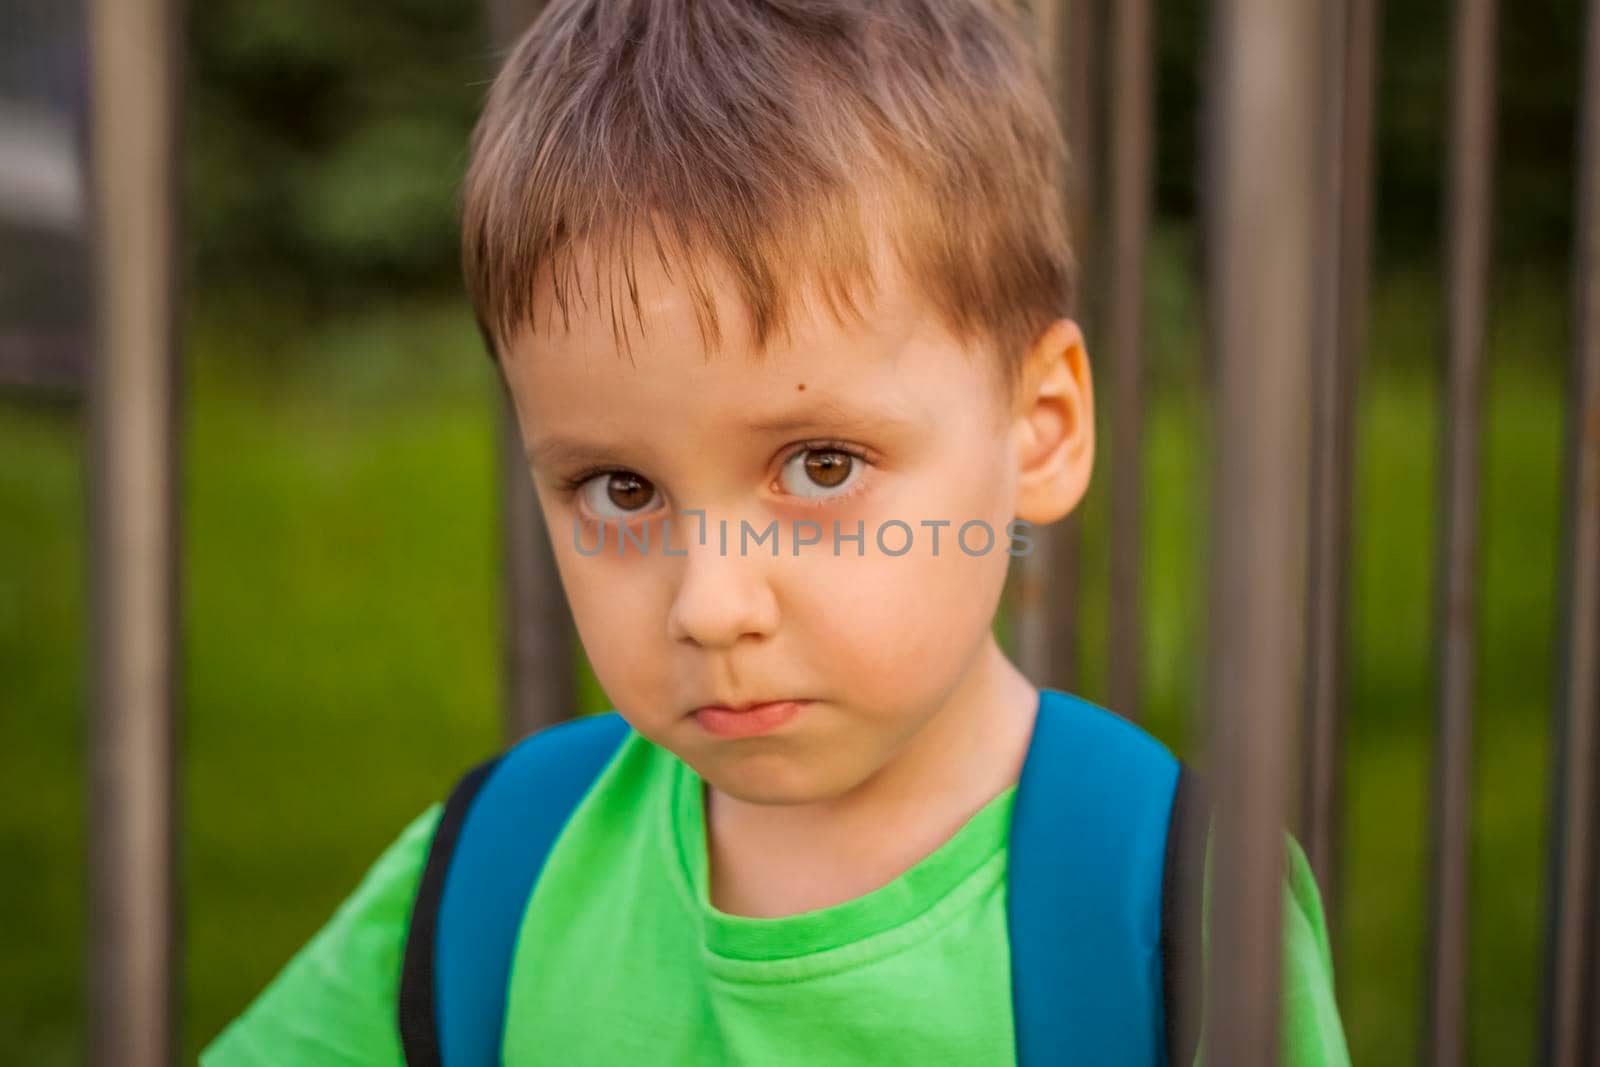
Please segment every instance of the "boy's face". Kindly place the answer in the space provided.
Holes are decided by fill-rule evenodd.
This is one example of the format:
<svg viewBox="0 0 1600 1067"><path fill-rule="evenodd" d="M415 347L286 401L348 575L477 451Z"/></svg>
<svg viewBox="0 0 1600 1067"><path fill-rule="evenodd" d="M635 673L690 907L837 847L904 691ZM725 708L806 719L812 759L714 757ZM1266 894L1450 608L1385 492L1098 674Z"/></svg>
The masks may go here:
<svg viewBox="0 0 1600 1067"><path fill-rule="evenodd" d="M568 331L546 292L536 308L541 332L514 337L503 360L556 561L579 633L599 682L624 717L644 736L678 754L715 788L751 803L806 803L840 796L874 775L970 686L975 666L997 652L991 630L1014 542L1006 527L1018 514L1019 461L1031 437L990 356L962 349L880 253L877 293L861 325L842 326L810 300L760 358L753 353L744 312L724 275L713 274L723 350L705 352L681 269L670 280L648 255L637 263L643 334L627 308L632 360L614 342L610 307L593 299L571 303ZM696 712L698 708L783 700L808 702L783 721ZM624 526L649 547L618 536Z"/></svg>

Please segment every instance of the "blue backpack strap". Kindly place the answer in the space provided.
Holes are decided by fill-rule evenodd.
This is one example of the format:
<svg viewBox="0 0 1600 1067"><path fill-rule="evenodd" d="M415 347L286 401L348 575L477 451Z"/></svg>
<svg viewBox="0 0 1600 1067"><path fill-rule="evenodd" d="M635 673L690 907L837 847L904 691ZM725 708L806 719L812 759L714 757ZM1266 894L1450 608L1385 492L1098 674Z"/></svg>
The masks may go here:
<svg viewBox="0 0 1600 1067"><path fill-rule="evenodd" d="M1008 911L1017 1056L1020 1067L1068 1064L1166 1065L1168 1056L1163 997L1163 883L1169 824L1180 764L1157 740L1127 720L1074 695L1043 687L1034 731L1015 797L1009 842Z"/></svg>
<svg viewBox="0 0 1600 1067"><path fill-rule="evenodd" d="M399 1001L399 1021L407 1067L498 1067L510 969L523 914L536 880L563 826L626 737L630 727L613 711L566 722L534 733L465 775L453 790L439 824L418 891L406 947Z"/></svg>
<svg viewBox="0 0 1600 1067"><path fill-rule="evenodd" d="M407 1067L440 1067L441 1061L435 1012L434 953L439 905L450 860L463 820L484 781L502 757L498 754L471 769L452 788L432 838L408 926L398 993L398 1027Z"/></svg>

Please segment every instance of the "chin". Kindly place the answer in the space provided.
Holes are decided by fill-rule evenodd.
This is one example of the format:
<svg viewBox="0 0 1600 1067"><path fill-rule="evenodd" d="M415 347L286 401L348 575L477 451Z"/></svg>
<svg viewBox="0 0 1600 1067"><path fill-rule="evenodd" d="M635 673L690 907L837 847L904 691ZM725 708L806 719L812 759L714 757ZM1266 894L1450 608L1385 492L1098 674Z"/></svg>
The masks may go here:
<svg viewBox="0 0 1600 1067"><path fill-rule="evenodd" d="M819 768L797 764L792 758L767 753L747 757L719 760L701 772L701 776L718 792L747 803L767 805L804 805L833 799L850 790L851 783L840 781L836 768Z"/></svg>

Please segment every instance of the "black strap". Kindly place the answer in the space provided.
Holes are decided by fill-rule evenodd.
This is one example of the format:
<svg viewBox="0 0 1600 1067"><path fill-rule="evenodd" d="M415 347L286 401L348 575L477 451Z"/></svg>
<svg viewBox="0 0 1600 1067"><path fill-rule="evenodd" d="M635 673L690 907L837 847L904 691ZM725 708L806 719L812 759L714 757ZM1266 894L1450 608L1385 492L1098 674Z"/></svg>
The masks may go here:
<svg viewBox="0 0 1600 1067"><path fill-rule="evenodd" d="M449 795L434 834L413 907L406 943L398 999L398 1024L407 1067L442 1067L435 1012L434 955L437 919L449 865L463 821L479 791L501 757L497 755L474 767L457 782Z"/></svg>
<svg viewBox="0 0 1600 1067"><path fill-rule="evenodd" d="M1198 1049L1203 1000L1202 914L1204 863L1211 808L1209 793L1203 778L1182 763L1172 805L1162 885L1162 926L1161 945L1165 1028L1169 1067L1191 1067Z"/></svg>

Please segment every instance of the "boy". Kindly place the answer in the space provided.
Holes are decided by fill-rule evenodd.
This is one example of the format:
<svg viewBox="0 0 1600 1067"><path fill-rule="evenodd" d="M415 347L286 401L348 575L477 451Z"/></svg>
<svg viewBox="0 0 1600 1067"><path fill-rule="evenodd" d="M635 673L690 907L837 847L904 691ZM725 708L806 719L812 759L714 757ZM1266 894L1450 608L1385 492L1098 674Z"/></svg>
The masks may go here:
<svg viewBox="0 0 1600 1067"><path fill-rule="evenodd" d="M1033 687L997 646L991 627L1011 556L1027 551L1026 528L1065 517L1086 492L1094 449L1090 365L1068 307L1071 262L1056 179L1063 146L1016 11L996 0L555 0L508 57L477 128L463 197L463 261L480 328L510 392L564 588L588 658L626 728L564 820L518 920L492 1042L508 1064L1011 1064L1021 1059L1010 961L1031 947L1008 934L1008 828L1043 710L1068 698ZM418 1063L423 1057L395 1021L441 809L436 803L407 827L326 926L202 1056L204 1066ZM1284 1062L1297 1067L1347 1064L1320 907L1303 855L1292 843L1285 906ZM1056 1062L1133 1062L1054 1048Z"/></svg>

